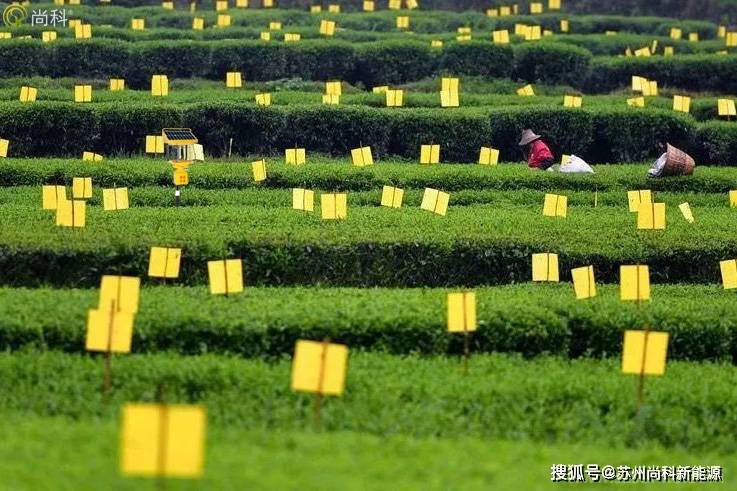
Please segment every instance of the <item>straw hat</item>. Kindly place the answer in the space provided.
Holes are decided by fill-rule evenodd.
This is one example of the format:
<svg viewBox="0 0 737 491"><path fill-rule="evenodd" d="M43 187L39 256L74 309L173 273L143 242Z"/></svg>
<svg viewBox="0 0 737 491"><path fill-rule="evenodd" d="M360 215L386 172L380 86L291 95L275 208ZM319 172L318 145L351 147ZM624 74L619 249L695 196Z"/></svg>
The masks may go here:
<svg viewBox="0 0 737 491"><path fill-rule="evenodd" d="M669 144L667 144L666 161L661 174L663 176L692 175L695 167L695 162L693 158L684 152Z"/></svg>
<svg viewBox="0 0 737 491"><path fill-rule="evenodd" d="M520 142L519 141L519 146L524 146L529 144L541 138L541 136L536 134L531 129L527 129L523 131Z"/></svg>

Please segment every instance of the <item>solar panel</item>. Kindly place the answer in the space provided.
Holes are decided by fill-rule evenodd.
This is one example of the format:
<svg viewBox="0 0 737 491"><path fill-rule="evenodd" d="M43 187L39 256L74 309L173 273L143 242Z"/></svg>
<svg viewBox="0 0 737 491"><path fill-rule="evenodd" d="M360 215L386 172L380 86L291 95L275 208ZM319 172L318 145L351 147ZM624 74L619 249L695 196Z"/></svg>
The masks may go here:
<svg viewBox="0 0 737 491"><path fill-rule="evenodd" d="M169 141L188 142L192 143L197 142L197 139L192 132L191 129L185 128L177 128L173 129L164 129L162 130L166 140Z"/></svg>

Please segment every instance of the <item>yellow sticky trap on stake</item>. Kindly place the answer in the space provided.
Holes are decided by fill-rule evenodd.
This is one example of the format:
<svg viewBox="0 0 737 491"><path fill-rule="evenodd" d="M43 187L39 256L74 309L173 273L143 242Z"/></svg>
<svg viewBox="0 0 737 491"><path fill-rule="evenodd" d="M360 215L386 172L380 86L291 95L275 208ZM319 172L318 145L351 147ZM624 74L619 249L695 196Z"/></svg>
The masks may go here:
<svg viewBox="0 0 737 491"><path fill-rule="evenodd" d="M101 280L98 309L101 311L109 311L114 302L116 312L125 312L134 314L138 312L140 295L140 278L135 277L108 275L104 275Z"/></svg>
<svg viewBox="0 0 737 491"><path fill-rule="evenodd" d="M641 204L645 203L652 204L652 194L651 190L639 190L635 191L628 191L627 195L628 199L629 211L632 212L638 212Z"/></svg>
<svg viewBox="0 0 737 491"><path fill-rule="evenodd" d="M314 191L301 188L293 188L292 193L292 209L310 212L314 212Z"/></svg>
<svg viewBox="0 0 737 491"><path fill-rule="evenodd" d="M656 81L648 81L647 83L643 85L643 96L658 96L658 82Z"/></svg>
<svg viewBox="0 0 737 491"><path fill-rule="evenodd" d="M725 37L725 43L726 47L737 47L737 32L728 32Z"/></svg>
<svg viewBox="0 0 737 491"><path fill-rule="evenodd" d="M385 91L386 105L388 107L403 107L403 99L404 91L401 89L390 89Z"/></svg>
<svg viewBox="0 0 737 491"><path fill-rule="evenodd" d="M665 203L642 203L638 209L637 226L638 230L665 230L666 226L665 209Z"/></svg>
<svg viewBox="0 0 737 491"><path fill-rule="evenodd" d="M475 292L461 292L457 293L449 293L447 299L447 326L448 332L455 333L459 332L463 333L477 331L477 325L476 302Z"/></svg>
<svg viewBox="0 0 737 491"><path fill-rule="evenodd" d="M92 197L92 177L73 177L72 193L74 199L88 199Z"/></svg>
<svg viewBox="0 0 737 491"><path fill-rule="evenodd" d="M458 27L457 29L457 33L463 35L470 35L472 32L472 28L470 27Z"/></svg>
<svg viewBox="0 0 737 491"><path fill-rule="evenodd" d="M381 202L381 206L395 208L401 208L403 200L404 190L400 188L391 186L383 186Z"/></svg>
<svg viewBox="0 0 737 491"><path fill-rule="evenodd" d="M556 217L567 218L567 197L562 195L546 194L544 201L543 215L549 217Z"/></svg>
<svg viewBox="0 0 737 491"><path fill-rule="evenodd" d="M321 22L319 31L321 35L326 36L334 36L335 32L336 25L335 21L323 20Z"/></svg>
<svg viewBox="0 0 737 491"><path fill-rule="evenodd" d="M375 11L375 4L374 0L364 0L362 5L364 13L365 12L371 12Z"/></svg>
<svg viewBox="0 0 737 491"><path fill-rule="evenodd" d="M125 475L189 478L199 478L203 475L204 448L206 417L204 407L195 405L125 404L122 411L121 454L120 463L121 473Z"/></svg>
<svg viewBox="0 0 737 491"><path fill-rule="evenodd" d="M75 85L74 90L74 99L76 103L84 103L92 101L92 85Z"/></svg>
<svg viewBox="0 0 737 491"><path fill-rule="evenodd" d="M20 102L35 102L37 97L37 92L38 92L37 88L26 86L22 86L21 89L19 99Z"/></svg>
<svg viewBox="0 0 737 491"><path fill-rule="evenodd" d="M690 205L686 202L679 205L679 209L683 215L684 219L690 223L694 223L695 221Z"/></svg>
<svg viewBox="0 0 737 491"><path fill-rule="evenodd" d="M164 0L166 1L162 1L162 8L166 10L174 10L174 2L172 1L168 1Z"/></svg>
<svg viewBox="0 0 737 491"><path fill-rule="evenodd" d="M388 8L391 10L400 10L401 8L401 0L389 0L388 4Z"/></svg>
<svg viewBox="0 0 737 491"><path fill-rule="evenodd" d="M574 291L578 300L593 298L597 296L597 293L593 266L587 266L585 267L576 268L571 270L571 274L574 286Z"/></svg>
<svg viewBox="0 0 737 491"><path fill-rule="evenodd" d="M540 40L542 37L542 31L541 26L528 26L527 32L526 30L525 35L525 41L531 41Z"/></svg>
<svg viewBox="0 0 737 491"><path fill-rule="evenodd" d="M103 156L99 154L97 154L93 152L85 151L82 156L82 160L85 161L101 161L103 160Z"/></svg>
<svg viewBox="0 0 737 491"><path fill-rule="evenodd" d="M82 200L60 200L57 202L56 213L56 226L82 228L86 226L86 201Z"/></svg>
<svg viewBox="0 0 737 491"><path fill-rule="evenodd" d="M498 17L499 15L499 9L497 8L491 8L486 10L486 15L489 17Z"/></svg>
<svg viewBox="0 0 737 491"><path fill-rule="evenodd" d="M247 0L236 0L235 4L236 8L248 8L249 6L249 1Z"/></svg>
<svg viewBox="0 0 737 491"><path fill-rule="evenodd" d="M492 35L492 39L495 44L509 44L510 42L509 31L505 29L503 30L497 30L493 31Z"/></svg>
<svg viewBox="0 0 737 491"><path fill-rule="evenodd" d="M51 185L44 185L42 188L42 210L56 210L59 202L67 201L65 186Z"/></svg>
<svg viewBox="0 0 737 491"><path fill-rule="evenodd" d="M306 163L306 150L303 148L294 148L290 149L285 149L285 156L286 164L295 165L302 165Z"/></svg>
<svg viewBox="0 0 737 491"><path fill-rule="evenodd" d="M301 34L295 33L285 33L284 36L284 41L287 42L297 42L301 40Z"/></svg>
<svg viewBox="0 0 737 491"><path fill-rule="evenodd" d="M342 85L341 81L330 81L325 83L325 93L329 95L342 95Z"/></svg>
<svg viewBox="0 0 737 491"><path fill-rule="evenodd" d="M193 20L192 27L193 30L204 30L204 18L199 17L195 17Z"/></svg>
<svg viewBox="0 0 737 491"><path fill-rule="evenodd" d="M718 38L725 38L726 36L727 31L727 27L724 25L719 25L718 27L717 34Z"/></svg>
<svg viewBox="0 0 737 491"><path fill-rule="evenodd" d="M311 5L310 8L310 13L318 13L322 12L322 6L320 5Z"/></svg>
<svg viewBox="0 0 737 491"><path fill-rule="evenodd" d="M347 194L343 193L323 193L321 196L321 218L324 220L338 220L347 218Z"/></svg>
<svg viewBox="0 0 737 491"><path fill-rule="evenodd" d="M431 43L431 48L442 48L443 46L443 41L441 40L432 40Z"/></svg>
<svg viewBox="0 0 737 491"><path fill-rule="evenodd" d="M479 160L479 164L484 165L496 166L498 163L500 153L498 149L493 148L489 147L481 147L480 151Z"/></svg>
<svg viewBox="0 0 737 491"><path fill-rule="evenodd" d="M112 91L120 91L124 90L125 86L125 80L123 79L110 79L109 82L109 90Z"/></svg>
<svg viewBox="0 0 737 491"><path fill-rule="evenodd" d="M52 42L56 40L57 38L57 32L55 31L43 31L42 34L42 41L45 43Z"/></svg>
<svg viewBox="0 0 737 491"><path fill-rule="evenodd" d="M653 40L651 44L650 50L653 55L657 53L658 41L659 40Z"/></svg>
<svg viewBox="0 0 737 491"><path fill-rule="evenodd" d="M650 286L649 267L646 265L626 265L620 266L620 299L623 301L642 301L650 299Z"/></svg>
<svg viewBox="0 0 737 491"><path fill-rule="evenodd" d="M538 253L532 255L532 282L559 282L559 276L558 255L554 253Z"/></svg>
<svg viewBox="0 0 737 491"><path fill-rule="evenodd" d="M459 107L459 92L443 91L440 92L441 103L441 107Z"/></svg>
<svg viewBox="0 0 737 491"><path fill-rule="evenodd" d="M499 16L502 17L510 16L511 14L511 7L507 6L503 6L499 7Z"/></svg>
<svg viewBox="0 0 737 491"><path fill-rule="evenodd" d="M438 164L440 160L440 144L432 144L430 145L421 145L420 160L420 164Z"/></svg>
<svg viewBox="0 0 737 491"><path fill-rule="evenodd" d="M410 24L410 20L408 16L398 16L396 19L396 25L398 29L408 29Z"/></svg>
<svg viewBox="0 0 737 491"><path fill-rule="evenodd" d="M242 74L239 72L226 72L226 88L242 88Z"/></svg>
<svg viewBox="0 0 737 491"><path fill-rule="evenodd" d="M322 342L299 340L296 344L292 367L291 382L291 390L298 391L338 396L344 393L348 353L348 349L345 345Z"/></svg>
<svg viewBox="0 0 737 491"><path fill-rule="evenodd" d="M561 0L548 0L548 9L551 10L560 10L561 8Z"/></svg>
<svg viewBox="0 0 737 491"><path fill-rule="evenodd" d="M563 33L568 33L570 29L570 25L569 20L563 18L560 22L560 31Z"/></svg>
<svg viewBox="0 0 737 491"><path fill-rule="evenodd" d="M637 92L643 92L644 88L644 87L648 82L646 78L639 76L632 76L631 82L632 86L632 91Z"/></svg>
<svg viewBox="0 0 737 491"><path fill-rule="evenodd" d="M637 97L635 98L628 98L627 101L627 105L631 107L633 107L644 108L646 103L644 97Z"/></svg>
<svg viewBox="0 0 737 491"><path fill-rule="evenodd" d="M129 353L131 349L131 343L134 321L134 315L129 312L119 312L110 310L111 305L106 309L92 310L88 310L85 348L87 351L102 352Z"/></svg>
<svg viewBox="0 0 737 491"><path fill-rule="evenodd" d="M134 30L145 30L145 19L139 18L133 18L131 21L131 29Z"/></svg>
<svg viewBox="0 0 737 491"><path fill-rule="evenodd" d="M340 103L340 97L342 96L335 94L323 94L322 97L322 103L326 105L339 105Z"/></svg>
<svg viewBox="0 0 737 491"><path fill-rule="evenodd" d="M543 13L543 4L540 2L531 2L529 6L530 10L530 14L539 14Z"/></svg>
<svg viewBox="0 0 737 491"><path fill-rule="evenodd" d="M219 14L217 17L217 26L222 28L231 26L231 16L228 14Z"/></svg>
<svg viewBox="0 0 737 491"><path fill-rule="evenodd" d="M689 33L689 41L692 42L698 42L699 40L699 33L697 32L691 32L693 33Z"/></svg>
<svg viewBox="0 0 737 491"><path fill-rule="evenodd" d="M633 54L637 57L650 57L651 55L650 47L642 47L644 48L636 49Z"/></svg>
<svg viewBox="0 0 737 491"><path fill-rule="evenodd" d="M520 96L533 96L535 95L533 86L529 84L525 86L519 89L518 88L517 94Z"/></svg>
<svg viewBox="0 0 737 491"><path fill-rule="evenodd" d="M724 289L737 289L737 260L726 260L720 262L720 268L723 286Z"/></svg>
<svg viewBox="0 0 737 491"><path fill-rule="evenodd" d="M104 211L115 211L129 209L128 188L112 188L110 189L103 189L103 207Z"/></svg>
<svg viewBox="0 0 737 491"><path fill-rule="evenodd" d="M365 146L367 147L362 147L351 150L352 163L356 166L361 167L369 166L374 164L371 147Z"/></svg>
<svg viewBox="0 0 737 491"><path fill-rule="evenodd" d="M328 7L328 12L331 13L340 13L340 5L338 4L329 4Z"/></svg>
<svg viewBox="0 0 737 491"><path fill-rule="evenodd" d="M680 40L682 37L682 29L673 27L670 31L670 37L671 39Z"/></svg>
<svg viewBox="0 0 737 491"><path fill-rule="evenodd" d="M454 92L459 92L460 82L459 78L451 77L443 77L441 80L441 91Z"/></svg>
<svg viewBox="0 0 737 491"><path fill-rule="evenodd" d="M729 193L730 207L733 208L737 208L737 190L730 190Z"/></svg>
<svg viewBox="0 0 737 491"><path fill-rule="evenodd" d="M406 0L405 4L407 9L412 10L417 9L419 6L419 4L417 0Z"/></svg>
<svg viewBox="0 0 737 491"><path fill-rule="evenodd" d="M718 116L724 117L737 116L737 109L735 105L735 101L731 99L727 99L719 98L718 101Z"/></svg>
<svg viewBox="0 0 737 491"><path fill-rule="evenodd" d="M664 56L669 57L671 57L675 55L675 48L672 46L668 46L664 47Z"/></svg>
<svg viewBox="0 0 737 491"><path fill-rule="evenodd" d="M9 144L9 140L0 138L0 157L6 157L8 156Z"/></svg>
<svg viewBox="0 0 737 491"><path fill-rule="evenodd" d="M679 112L690 113L691 98L688 96L684 96L674 95L673 100L673 110Z"/></svg>
<svg viewBox="0 0 737 491"><path fill-rule="evenodd" d="M473 40L471 35L458 35L455 39L459 42L465 42Z"/></svg>
<svg viewBox="0 0 737 491"><path fill-rule="evenodd" d="M665 372L669 334L664 332L627 330L624 334L624 341L622 363L622 372L625 374L648 375L663 375Z"/></svg>
<svg viewBox="0 0 737 491"><path fill-rule="evenodd" d="M265 181L267 177L266 172L266 164L265 160L261 160L252 162L252 168L253 178L255 182L261 182Z"/></svg>
<svg viewBox="0 0 737 491"><path fill-rule="evenodd" d="M229 7L228 5L228 1L226 0L216 0L215 5L217 13L218 12L227 11Z"/></svg>
<svg viewBox="0 0 737 491"><path fill-rule="evenodd" d="M571 108L582 108L582 102L583 98L580 96L565 95L564 98L564 107Z"/></svg>
<svg viewBox="0 0 737 491"><path fill-rule="evenodd" d="M79 23L74 27L75 31L75 38L79 40L82 39L90 39L92 36L92 26L89 24L83 24Z"/></svg>
<svg viewBox="0 0 737 491"><path fill-rule="evenodd" d="M179 248L157 247L151 247L150 252L148 275L149 277L160 278L167 278L171 279L179 277L182 250Z"/></svg>
<svg viewBox="0 0 737 491"><path fill-rule="evenodd" d="M263 0L262 6L265 8L273 8L275 4L274 1L275 0Z"/></svg>
<svg viewBox="0 0 737 491"><path fill-rule="evenodd" d="M153 75L151 81L151 92L152 96L168 96L169 92L169 86L168 79L167 75Z"/></svg>
<svg viewBox="0 0 737 491"><path fill-rule="evenodd" d="M271 21L269 24L269 30L281 30L282 28L282 22L276 21Z"/></svg>
<svg viewBox="0 0 737 491"><path fill-rule="evenodd" d="M145 153L150 154L164 154L164 145L163 136L159 135L147 135L145 141Z"/></svg>
<svg viewBox="0 0 737 491"><path fill-rule="evenodd" d="M271 94L269 93L260 93L255 95L255 101L258 106L267 107L271 105Z"/></svg>
<svg viewBox="0 0 737 491"><path fill-rule="evenodd" d="M208 272L210 292L212 295L241 293L244 289L242 263L242 259L230 259L226 260L218 260L208 261Z"/></svg>
<svg viewBox="0 0 737 491"><path fill-rule="evenodd" d="M431 188L425 188L421 205L421 209L443 216L447 214L450 194Z"/></svg>
<svg viewBox="0 0 737 491"><path fill-rule="evenodd" d="M372 93L376 94L381 93L386 93L389 89L389 87L387 86L377 86L372 88Z"/></svg>

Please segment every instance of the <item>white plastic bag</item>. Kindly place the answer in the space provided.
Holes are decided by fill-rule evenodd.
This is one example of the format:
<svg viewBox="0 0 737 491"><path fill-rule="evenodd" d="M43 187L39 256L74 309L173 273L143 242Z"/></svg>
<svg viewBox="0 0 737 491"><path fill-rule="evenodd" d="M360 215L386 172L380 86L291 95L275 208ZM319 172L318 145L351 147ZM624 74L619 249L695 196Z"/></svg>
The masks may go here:
<svg viewBox="0 0 737 491"><path fill-rule="evenodd" d="M594 170L582 159L572 154L566 161L564 161L560 167L560 172L565 173L594 173Z"/></svg>
<svg viewBox="0 0 737 491"><path fill-rule="evenodd" d="M652 167L648 171L648 177L659 177L664 169L667 158L667 153L663 153L657 161L655 161Z"/></svg>

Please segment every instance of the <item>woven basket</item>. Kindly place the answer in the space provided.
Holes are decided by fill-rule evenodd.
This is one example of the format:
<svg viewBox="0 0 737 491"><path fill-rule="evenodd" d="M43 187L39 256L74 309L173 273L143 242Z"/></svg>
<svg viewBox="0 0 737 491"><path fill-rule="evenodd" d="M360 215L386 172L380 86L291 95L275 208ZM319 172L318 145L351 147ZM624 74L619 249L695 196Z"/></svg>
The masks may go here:
<svg viewBox="0 0 737 491"><path fill-rule="evenodd" d="M669 176L692 175L695 167L695 162L693 158L684 152L669 144L667 144L666 161L661 176Z"/></svg>

